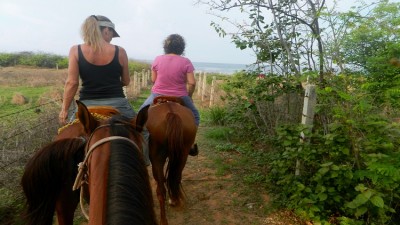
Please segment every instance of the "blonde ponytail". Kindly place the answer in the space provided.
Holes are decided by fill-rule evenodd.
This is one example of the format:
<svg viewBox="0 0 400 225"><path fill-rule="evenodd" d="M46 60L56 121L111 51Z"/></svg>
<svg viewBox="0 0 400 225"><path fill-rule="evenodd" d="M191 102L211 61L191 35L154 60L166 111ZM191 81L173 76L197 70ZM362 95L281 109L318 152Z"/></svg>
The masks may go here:
<svg viewBox="0 0 400 225"><path fill-rule="evenodd" d="M102 49L102 44L103 38L97 20L98 19L94 16L89 16L84 22L82 25L81 30L81 35L83 39L85 44L87 44L93 48L94 52L101 51Z"/></svg>

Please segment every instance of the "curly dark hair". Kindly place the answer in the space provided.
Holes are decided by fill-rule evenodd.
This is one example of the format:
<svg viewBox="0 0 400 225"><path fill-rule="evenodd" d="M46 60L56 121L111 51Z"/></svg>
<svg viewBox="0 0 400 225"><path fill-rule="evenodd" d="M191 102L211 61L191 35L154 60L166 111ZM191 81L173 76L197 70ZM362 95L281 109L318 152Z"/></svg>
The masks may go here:
<svg viewBox="0 0 400 225"><path fill-rule="evenodd" d="M171 34L164 40L164 44L163 46L165 54L174 54L181 55L184 53L185 47L185 41L181 35L177 34Z"/></svg>

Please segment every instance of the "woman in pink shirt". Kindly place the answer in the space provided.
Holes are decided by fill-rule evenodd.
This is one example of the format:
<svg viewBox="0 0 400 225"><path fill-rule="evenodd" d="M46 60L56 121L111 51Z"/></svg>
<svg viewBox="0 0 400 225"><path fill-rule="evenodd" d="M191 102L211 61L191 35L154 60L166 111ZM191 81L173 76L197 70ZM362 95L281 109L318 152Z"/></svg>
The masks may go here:
<svg viewBox="0 0 400 225"><path fill-rule="evenodd" d="M139 110L148 105L152 104L154 98L160 95L164 95L181 97L187 107L192 111L195 118L196 125L199 126L200 118L199 112L193 103L192 96L195 89L196 81L194 75L194 68L192 63L189 59L182 56L185 49L185 42L182 36L178 34L170 34L164 41L163 46L165 54L156 57L152 64L152 81L154 84L151 90L151 94L142 105ZM197 146L196 144L192 150L191 149L190 155L198 155Z"/></svg>

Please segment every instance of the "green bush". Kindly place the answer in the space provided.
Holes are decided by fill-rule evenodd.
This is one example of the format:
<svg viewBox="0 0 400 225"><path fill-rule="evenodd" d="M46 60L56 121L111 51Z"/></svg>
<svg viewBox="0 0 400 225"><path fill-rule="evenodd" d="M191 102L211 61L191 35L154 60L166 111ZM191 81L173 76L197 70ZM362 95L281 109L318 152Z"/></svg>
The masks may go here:
<svg viewBox="0 0 400 225"><path fill-rule="evenodd" d="M399 182L400 178L400 141L399 137L400 131L399 125L392 122L382 113L382 109L374 105L374 99L364 91L356 85L358 78L339 76L332 79L333 85L318 91L319 104L316 119L313 128L301 126L282 126L278 129L273 151L269 154L270 169L267 178L271 193L280 205L294 210L299 214L307 218L327 224L336 220L335 224L398 224L399 216L396 212L398 208L397 204L400 200ZM299 142L299 136L302 131L307 139ZM354 89L348 89L349 81L352 81ZM301 175L295 175L297 168Z"/></svg>
<svg viewBox="0 0 400 225"><path fill-rule="evenodd" d="M212 125L225 125L227 113L225 108L220 106L216 106L211 108L210 108L202 113L202 121L203 119L205 120Z"/></svg>
<svg viewBox="0 0 400 225"><path fill-rule="evenodd" d="M0 66L4 67L13 66L17 63L17 59L16 55L8 53L3 53L1 54L0 55Z"/></svg>
<svg viewBox="0 0 400 225"><path fill-rule="evenodd" d="M128 64L130 73L132 74L134 72L142 72L144 70L150 70L150 64L148 63L143 62L139 61L136 61L130 60Z"/></svg>
<svg viewBox="0 0 400 225"><path fill-rule="evenodd" d="M44 68L56 68L63 69L68 68L68 57L64 56L54 55L56 54L46 53L20 52L18 53L0 53L0 66L6 67L11 66L18 66L16 65L28 66ZM149 70L150 66L148 63L137 61L130 60L128 65L130 72L136 71L140 72L144 70Z"/></svg>
<svg viewBox="0 0 400 225"><path fill-rule="evenodd" d="M399 224L400 220L398 204L400 197L399 181L400 177L400 126L392 121L398 115L395 95L376 101L376 96L367 88L371 83L360 74L343 74L329 76L324 88L317 89L317 105L312 128L300 124L302 105L284 96L298 96L303 100L302 93L298 89L298 80L291 77L268 76L262 79L257 79L257 74L242 74L232 77L223 87L228 94L225 121L226 126L232 127L234 131L231 136L239 137L247 142L252 141L253 150L240 152L252 159L252 165L258 165L260 173L251 174L244 179L251 183L257 183L266 187L276 207L290 209L307 220L322 224ZM303 132L305 139L300 139Z"/></svg>

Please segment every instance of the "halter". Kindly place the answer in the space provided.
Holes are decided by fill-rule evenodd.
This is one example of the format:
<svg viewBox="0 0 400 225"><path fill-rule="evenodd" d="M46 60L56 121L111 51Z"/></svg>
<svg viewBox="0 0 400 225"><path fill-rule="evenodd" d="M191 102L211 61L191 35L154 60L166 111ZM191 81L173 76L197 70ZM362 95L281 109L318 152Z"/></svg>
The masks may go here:
<svg viewBox="0 0 400 225"><path fill-rule="evenodd" d="M114 140L123 140L127 141L132 144L135 148L139 149L139 148L135 142L128 138L120 136L111 136L104 138L101 139L96 142L89 148L89 144L95 132L101 128L112 126L110 124L106 124L98 127L93 131L88 140L85 147L85 157L83 161L78 164L78 173L73 186L72 189L74 191L80 188L80 201L81 211L88 221L89 220L89 216L85 210L83 204L83 191L82 186L84 183L88 184L88 183L87 179L89 175L88 170L88 160L91 155L95 149L105 143L110 142ZM127 124L118 123L116 124L113 125L125 125Z"/></svg>

